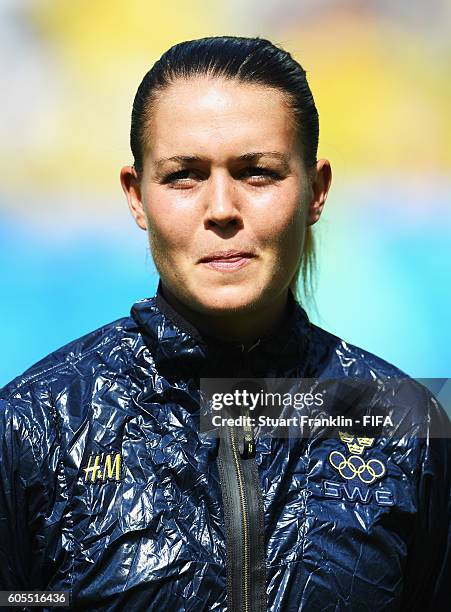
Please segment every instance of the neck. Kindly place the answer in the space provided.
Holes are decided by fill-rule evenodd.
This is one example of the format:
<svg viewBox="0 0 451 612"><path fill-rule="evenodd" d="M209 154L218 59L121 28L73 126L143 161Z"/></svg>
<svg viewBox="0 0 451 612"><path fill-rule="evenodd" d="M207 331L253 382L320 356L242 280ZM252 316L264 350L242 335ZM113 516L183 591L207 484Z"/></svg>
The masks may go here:
<svg viewBox="0 0 451 612"><path fill-rule="evenodd" d="M181 301L168 289L161 282L159 289L164 299L184 318L204 335L213 337L225 342L239 342L249 346L259 338L271 334L279 327L284 317L287 308L288 290L283 291L274 301L262 308L240 313L233 312L222 315L210 315L196 311Z"/></svg>

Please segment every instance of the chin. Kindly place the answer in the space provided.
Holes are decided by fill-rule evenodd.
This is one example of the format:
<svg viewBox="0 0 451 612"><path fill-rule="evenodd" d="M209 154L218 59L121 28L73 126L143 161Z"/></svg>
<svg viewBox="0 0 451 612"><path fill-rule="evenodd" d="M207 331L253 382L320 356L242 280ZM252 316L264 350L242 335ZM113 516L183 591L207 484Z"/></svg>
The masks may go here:
<svg viewBox="0 0 451 612"><path fill-rule="evenodd" d="M256 287L224 286L215 288L211 287L207 288L199 297L199 304L201 305L203 312L207 313L220 315L229 312L245 312L251 310L260 301L261 291Z"/></svg>

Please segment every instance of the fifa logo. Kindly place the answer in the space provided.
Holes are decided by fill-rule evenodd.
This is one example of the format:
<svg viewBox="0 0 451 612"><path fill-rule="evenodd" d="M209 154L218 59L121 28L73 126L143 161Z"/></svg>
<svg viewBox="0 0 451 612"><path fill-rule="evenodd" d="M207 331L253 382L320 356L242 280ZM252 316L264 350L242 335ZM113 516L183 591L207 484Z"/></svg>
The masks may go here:
<svg viewBox="0 0 451 612"><path fill-rule="evenodd" d="M362 456L365 450L374 444L374 438L358 437L339 431L340 440L347 446L350 456L347 457L342 453L338 451L332 451L329 456L329 462L339 473L344 479L349 480L357 478L364 484L369 485L381 478L386 474L386 468L382 461L375 459L369 459L367 462Z"/></svg>
<svg viewBox="0 0 451 612"><path fill-rule="evenodd" d="M90 455L87 466L82 469L85 475L84 482L94 483L99 482L113 481L117 482L121 480L122 476L122 458L120 452L105 454L103 453Z"/></svg>

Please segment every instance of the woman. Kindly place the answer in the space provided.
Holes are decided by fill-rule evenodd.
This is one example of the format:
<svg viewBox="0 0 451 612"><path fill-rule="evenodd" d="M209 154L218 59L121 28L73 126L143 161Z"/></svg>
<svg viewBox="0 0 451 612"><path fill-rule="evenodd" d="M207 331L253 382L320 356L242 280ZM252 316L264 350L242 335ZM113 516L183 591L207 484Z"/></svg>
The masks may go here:
<svg viewBox="0 0 451 612"><path fill-rule="evenodd" d="M70 591L75 610L229 610L249 612L268 610L445 610L447 509L449 486L449 447L446 440L410 436L370 438L340 430L333 439L314 434L307 438L253 437L251 428L230 432L219 440L199 435L199 384L202 377L394 379L403 375L397 368L311 324L293 294L298 276L305 280L313 254L310 228L320 217L332 179L329 161L316 159L319 117L302 67L287 53L263 39L220 37L182 43L168 50L144 78L135 97L130 140L135 164L122 168L121 183L138 226L148 232L152 254L161 279L156 297L135 303L131 316L104 326L45 358L2 390L1 540L0 588ZM443 412L421 386L410 382L395 396L398 414L414 413L416 419L447 424Z"/></svg>

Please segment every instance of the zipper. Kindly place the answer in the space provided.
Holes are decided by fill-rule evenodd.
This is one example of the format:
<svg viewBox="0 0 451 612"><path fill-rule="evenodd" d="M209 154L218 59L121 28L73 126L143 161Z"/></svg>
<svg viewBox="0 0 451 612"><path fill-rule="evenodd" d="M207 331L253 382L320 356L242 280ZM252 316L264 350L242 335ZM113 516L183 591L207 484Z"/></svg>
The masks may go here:
<svg viewBox="0 0 451 612"><path fill-rule="evenodd" d="M229 612L263 612L267 611L266 600L266 566L263 499L255 456L256 447L251 426L237 427L226 426L220 441L217 459L222 495L225 525L227 568L227 608ZM245 376L247 355L243 349L238 375Z"/></svg>
<svg viewBox="0 0 451 612"><path fill-rule="evenodd" d="M249 612L249 537L248 524L247 503L243 484L243 480L237 448L234 430L232 428L230 433L231 445L237 473L238 485L239 489L242 515L243 550L243 608L244 612Z"/></svg>

